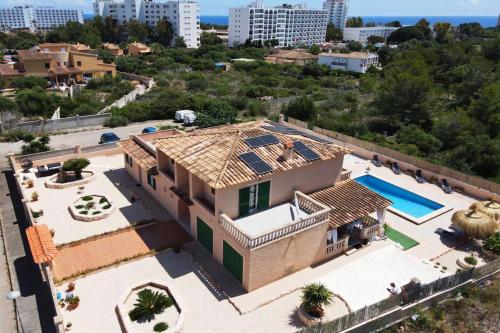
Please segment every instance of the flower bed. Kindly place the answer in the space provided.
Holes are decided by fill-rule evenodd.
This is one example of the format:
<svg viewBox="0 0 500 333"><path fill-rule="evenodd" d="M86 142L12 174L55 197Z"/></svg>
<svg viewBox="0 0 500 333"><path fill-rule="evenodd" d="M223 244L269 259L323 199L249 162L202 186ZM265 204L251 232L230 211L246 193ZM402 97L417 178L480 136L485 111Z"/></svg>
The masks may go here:
<svg viewBox="0 0 500 333"><path fill-rule="evenodd" d="M75 220L86 222L92 222L100 220L108 217L115 211L115 207L112 203L108 201L106 197L98 195L88 195L79 198L69 206L70 213Z"/></svg>
<svg viewBox="0 0 500 333"><path fill-rule="evenodd" d="M45 186L48 188L57 189L62 189L70 187L80 186L86 184L87 184L94 180L96 176L92 171L82 171L82 179L69 181L62 183L64 182L58 182L58 179L59 175L57 174L52 176L45 182Z"/></svg>
<svg viewBox="0 0 500 333"><path fill-rule="evenodd" d="M183 326L186 314L186 309L184 304L179 295L172 287L168 287L161 282L149 281L140 284L124 292L117 306L117 311L118 317L124 332L132 333L133 332L153 332L153 328L160 323L168 323L168 329L164 332L169 333L180 332ZM150 289L155 292L160 292L165 294L173 300L173 305L167 308L160 314L155 315L154 319L147 321L132 321L129 316L129 313L134 307L138 293L145 289Z"/></svg>

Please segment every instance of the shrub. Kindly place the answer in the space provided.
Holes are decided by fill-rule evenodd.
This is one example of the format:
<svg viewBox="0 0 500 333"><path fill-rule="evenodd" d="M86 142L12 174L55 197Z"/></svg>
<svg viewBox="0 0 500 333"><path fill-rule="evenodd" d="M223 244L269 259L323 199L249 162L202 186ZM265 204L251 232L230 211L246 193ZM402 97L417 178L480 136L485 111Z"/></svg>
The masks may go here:
<svg viewBox="0 0 500 333"><path fill-rule="evenodd" d="M15 130L7 132L4 136L6 142L15 142L23 140L28 142L33 140L34 138L33 134L30 133L24 130Z"/></svg>
<svg viewBox="0 0 500 333"><path fill-rule="evenodd" d="M39 210L41 211L32 211L32 215L34 219L35 217L35 219L43 215L43 211Z"/></svg>
<svg viewBox="0 0 500 333"><path fill-rule="evenodd" d="M75 208L80 209L84 208L84 205L76 205Z"/></svg>
<svg viewBox="0 0 500 333"><path fill-rule="evenodd" d="M104 124L105 127L109 127L111 128L124 126L128 125L128 120L126 117L119 115L112 115L111 117L107 118Z"/></svg>
<svg viewBox="0 0 500 333"><path fill-rule="evenodd" d="M95 211L91 214L93 215L97 215L101 213L100 211Z"/></svg>
<svg viewBox="0 0 500 333"><path fill-rule="evenodd" d="M129 316L132 321L136 321L140 319L146 319L153 318L156 314L160 314L167 308L173 305L173 300L163 293L158 291L154 292L150 289L143 289L138 293L138 297L135 304L133 309L129 312Z"/></svg>
<svg viewBox="0 0 500 333"><path fill-rule="evenodd" d="M111 208L111 204L108 204L102 207L102 208L106 210L107 209Z"/></svg>
<svg viewBox="0 0 500 333"><path fill-rule="evenodd" d="M88 201L85 205L85 208L88 210L93 209L95 206L95 202L91 201L89 203Z"/></svg>
<svg viewBox="0 0 500 333"><path fill-rule="evenodd" d="M39 196L38 192L33 192L31 196L32 201L38 201Z"/></svg>
<svg viewBox="0 0 500 333"><path fill-rule="evenodd" d="M489 237L485 240L484 245L485 249L490 251L496 254L500 254L500 232L496 232L495 234Z"/></svg>
<svg viewBox="0 0 500 333"><path fill-rule="evenodd" d="M73 171L75 174L75 178L77 179L81 179L82 177L81 172L82 174L82 170L90 164L89 160L85 158L75 158L67 160L64 163L61 170L66 171Z"/></svg>
<svg viewBox="0 0 500 333"><path fill-rule="evenodd" d="M324 284L318 283L312 283L307 285L303 289L302 299L304 306L304 310L311 315L315 317L322 317L324 314L323 306L330 304L333 298L333 294L330 290L326 288Z"/></svg>
<svg viewBox="0 0 500 333"><path fill-rule="evenodd" d="M107 199L103 197L99 200L100 205L101 204L108 202L107 201Z"/></svg>
<svg viewBox="0 0 500 333"><path fill-rule="evenodd" d="M464 258L464 261L468 264L473 266L477 265L477 259L471 256L468 256Z"/></svg>
<svg viewBox="0 0 500 333"><path fill-rule="evenodd" d="M88 211L80 211L79 214L84 215L88 215Z"/></svg>
<svg viewBox="0 0 500 333"><path fill-rule="evenodd" d="M168 324L165 322L160 322L156 324L155 325L153 328L154 332L162 332L167 330L168 328Z"/></svg>
<svg viewBox="0 0 500 333"><path fill-rule="evenodd" d="M81 198L83 199L81 200L86 201L91 201L93 199L92 196L85 196Z"/></svg>

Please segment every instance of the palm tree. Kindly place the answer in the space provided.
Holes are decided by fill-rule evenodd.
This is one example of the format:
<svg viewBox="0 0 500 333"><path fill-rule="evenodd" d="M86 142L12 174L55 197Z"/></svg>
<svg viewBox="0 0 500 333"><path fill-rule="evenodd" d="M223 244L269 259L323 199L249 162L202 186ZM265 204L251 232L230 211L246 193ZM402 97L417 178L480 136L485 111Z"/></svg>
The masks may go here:
<svg viewBox="0 0 500 333"><path fill-rule="evenodd" d="M138 292L138 297L135 304L133 309L129 312L129 316L132 321L136 321L141 319L145 319L149 321L154 318L155 315L163 312L167 308L173 305L173 300L163 293L158 291L154 292L150 289L145 289Z"/></svg>
<svg viewBox="0 0 500 333"><path fill-rule="evenodd" d="M314 317L321 317L324 315L324 311L323 306L329 305L333 299L333 292L326 288L324 284L318 283L313 283L306 285L303 289L302 300L305 311L309 314Z"/></svg>

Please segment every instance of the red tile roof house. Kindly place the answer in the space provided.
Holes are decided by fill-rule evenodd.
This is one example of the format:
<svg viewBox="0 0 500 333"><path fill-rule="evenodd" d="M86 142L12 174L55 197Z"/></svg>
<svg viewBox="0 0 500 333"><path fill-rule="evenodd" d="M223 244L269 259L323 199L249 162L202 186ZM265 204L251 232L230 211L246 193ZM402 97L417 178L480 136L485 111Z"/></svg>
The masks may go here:
<svg viewBox="0 0 500 333"><path fill-rule="evenodd" d="M382 223L367 215L377 212L381 217L391 202L348 178L342 168L344 155L351 151L317 138L286 131L267 122L258 121L194 131L188 133L172 132L170 136L140 135L121 142L128 173L161 203L201 244L249 292L306 267L322 262L346 251L353 245L361 243L378 232Z"/></svg>

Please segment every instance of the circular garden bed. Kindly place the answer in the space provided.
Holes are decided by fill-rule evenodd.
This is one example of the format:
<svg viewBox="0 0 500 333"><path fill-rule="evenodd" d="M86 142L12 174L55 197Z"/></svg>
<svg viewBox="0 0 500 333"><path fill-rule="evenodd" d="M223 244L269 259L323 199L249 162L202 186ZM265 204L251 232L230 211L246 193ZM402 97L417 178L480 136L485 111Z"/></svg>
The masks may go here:
<svg viewBox="0 0 500 333"><path fill-rule="evenodd" d="M67 176L63 183L59 174L53 175L44 183L47 188L58 189L62 189L70 187L79 186L87 184L94 180L96 176L92 171L82 171L81 174L82 175L81 179L75 179L73 174L68 171Z"/></svg>
<svg viewBox="0 0 500 333"><path fill-rule="evenodd" d="M115 207L105 196L97 195L88 195L81 197L72 203L69 207L70 212L73 218L80 221L89 222L97 221L108 217L115 211Z"/></svg>

